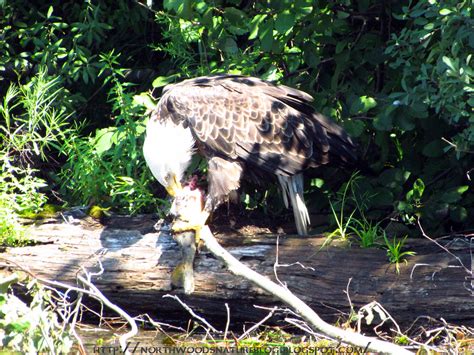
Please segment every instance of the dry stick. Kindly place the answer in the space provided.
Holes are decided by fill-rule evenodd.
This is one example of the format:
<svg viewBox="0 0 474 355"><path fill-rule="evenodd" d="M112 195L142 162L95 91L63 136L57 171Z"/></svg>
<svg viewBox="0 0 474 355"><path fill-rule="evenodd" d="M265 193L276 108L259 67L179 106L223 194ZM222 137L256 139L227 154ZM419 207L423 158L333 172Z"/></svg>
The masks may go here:
<svg viewBox="0 0 474 355"><path fill-rule="evenodd" d="M256 329L263 324L270 318L272 317L274 313L274 312L279 308L275 306L262 320L255 324L250 328L243 333L238 339L239 340L241 340L251 333L252 331Z"/></svg>
<svg viewBox="0 0 474 355"><path fill-rule="evenodd" d="M226 340L229 327L230 323L230 310L228 304L229 303L225 303L226 310L227 314L227 319L224 332L224 340Z"/></svg>
<svg viewBox="0 0 474 355"><path fill-rule="evenodd" d="M424 230L421 224L420 219L418 217L417 222L418 226L423 236L438 246L450 255L454 257L465 270L468 274L472 275L473 274L473 270L469 270L464 264L461 259L444 246L438 242L427 235Z"/></svg>
<svg viewBox="0 0 474 355"><path fill-rule="evenodd" d="M178 297L179 296L174 295L167 294L162 296L162 298L170 298L174 299L187 311L195 318L201 322L206 326L208 327L207 329L213 331L211 332L219 333L219 331L209 323L202 317L198 315L185 303Z"/></svg>
<svg viewBox="0 0 474 355"><path fill-rule="evenodd" d="M118 306L113 303L106 298L98 288L88 280L80 275L77 275L78 280L79 280L89 288L93 292L91 296L97 299L104 304L110 309L114 311L124 318L129 324L132 330L124 334L119 337L119 342L123 352L126 354L129 354L127 343L127 340L135 336L138 332L138 328L133 318Z"/></svg>
<svg viewBox="0 0 474 355"><path fill-rule="evenodd" d="M372 351L380 353L397 354L412 354L411 352L400 346L371 337L365 336L361 334L348 332L324 322L310 307L287 289L276 284L264 276L254 271L240 262L221 246L217 241L208 227L206 226L202 229L201 238L209 251L215 255L219 260L223 261L229 270L234 274L245 278L278 298L290 306L304 319L312 326L327 335L341 342L350 344L361 347L366 351Z"/></svg>
<svg viewBox="0 0 474 355"><path fill-rule="evenodd" d="M75 291L80 294L86 294L98 300L102 305L104 304L111 309L123 317L130 324L131 330L127 333L120 336L119 341L124 354L129 354L127 347L126 341L138 333L138 328L133 318L103 295L101 291L91 282L91 276L102 274L104 270L99 260L100 269L99 273L88 273L83 267L82 269L87 278L84 277L78 274L77 279L90 288L89 290L77 287L60 282L46 279L37 276L29 270L21 265L6 258L0 257L0 260L6 261L7 265L11 264L30 275L41 283L67 289L67 291Z"/></svg>

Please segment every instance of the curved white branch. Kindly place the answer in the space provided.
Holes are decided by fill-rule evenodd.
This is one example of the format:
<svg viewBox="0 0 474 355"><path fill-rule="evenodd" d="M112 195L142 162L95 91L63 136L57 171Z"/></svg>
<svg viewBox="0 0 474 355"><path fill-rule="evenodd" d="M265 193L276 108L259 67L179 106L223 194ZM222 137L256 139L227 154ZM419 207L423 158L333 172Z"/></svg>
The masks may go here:
<svg viewBox="0 0 474 355"><path fill-rule="evenodd" d="M264 276L254 271L240 262L219 244L207 225L201 230L201 239L205 244L208 250L224 263L232 273L238 276L243 277L265 290L290 306L304 319L314 328L331 337L341 342L350 344L361 347L367 351L371 351L379 353L396 354L411 354L411 352L400 346L371 337L356 333L348 332L327 323L323 320L305 303L287 289L273 282Z"/></svg>

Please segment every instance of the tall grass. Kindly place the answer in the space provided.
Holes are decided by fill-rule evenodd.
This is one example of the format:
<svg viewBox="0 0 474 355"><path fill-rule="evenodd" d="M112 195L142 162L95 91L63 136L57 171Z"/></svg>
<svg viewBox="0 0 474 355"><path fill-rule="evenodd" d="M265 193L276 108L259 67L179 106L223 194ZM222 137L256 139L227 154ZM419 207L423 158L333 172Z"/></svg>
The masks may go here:
<svg viewBox="0 0 474 355"><path fill-rule="evenodd" d="M23 237L23 228L18 221L18 216L27 213L38 213L46 202L47 198L43 190L46 186L45 181L38 175L40 163L47 161L51 152L58 149L72 131L69 125L68 119L70 115L65 100L67 94L62 87L60 78L52 78L48 76L45 70L40 70L35 78L26 84L20 85L10 84L0 105L0 244L14 245L20 243Z"/></svg>

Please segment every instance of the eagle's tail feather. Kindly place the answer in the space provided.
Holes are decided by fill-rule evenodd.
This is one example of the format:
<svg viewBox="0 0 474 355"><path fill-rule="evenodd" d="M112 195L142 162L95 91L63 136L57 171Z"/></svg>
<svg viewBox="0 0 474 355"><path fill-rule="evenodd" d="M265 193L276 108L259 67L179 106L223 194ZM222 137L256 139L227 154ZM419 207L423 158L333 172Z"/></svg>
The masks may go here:
<svg viewBox="0 0 474 355"><path fill-rule="evenodd" d="M304 202L303 195L303 191L304 187L303 182L303 174L297 174L293 176L283 176L279 175L278 178L283 190L283 196L285 204L288 209L289 205L289 201L291 201L291 205L293 209L297 231L299 235L306 235L308 226L310 222L309 215L307 208Z"/></svg>

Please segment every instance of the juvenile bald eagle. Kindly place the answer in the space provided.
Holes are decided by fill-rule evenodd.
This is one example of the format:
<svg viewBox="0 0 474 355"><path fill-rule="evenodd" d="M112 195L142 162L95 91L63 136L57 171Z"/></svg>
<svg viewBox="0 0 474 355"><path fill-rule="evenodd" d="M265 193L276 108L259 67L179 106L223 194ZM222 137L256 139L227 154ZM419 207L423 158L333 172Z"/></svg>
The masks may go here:
<svg viewBox="0 0 474 355"><path fill-rule="evenodd" d="M190 229L196 229L205 224L209 213L225 200L231 192L239 188L242 176L264 179L275 175L283 188L283 195L286 206L292 205L298 234L306 235L309 222L308 212L303 199L303 171L328 164L342 166L353 163L356 159L354 143L341 127L315 111L309 103L314 99L306 93L283 85L276 85L257 78L234 75L217 75L191 79L165 87L162 96L147 125L144 152L145 159L154 176L166 189L172 197L184 192L181 183L195 149L208 159L208 192L205 201L203 214L190 223Z"/></svg>

